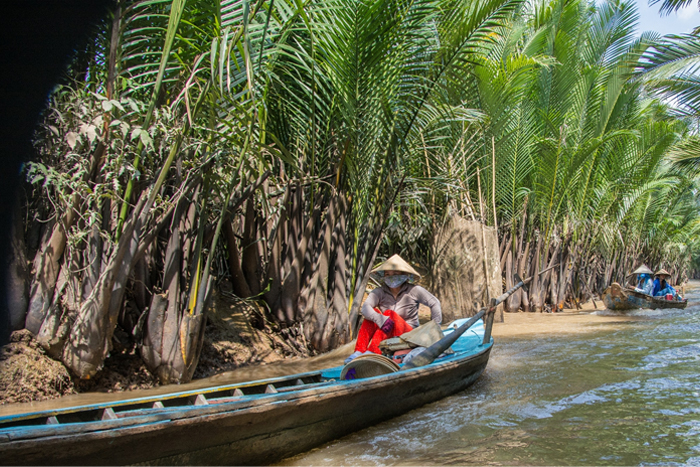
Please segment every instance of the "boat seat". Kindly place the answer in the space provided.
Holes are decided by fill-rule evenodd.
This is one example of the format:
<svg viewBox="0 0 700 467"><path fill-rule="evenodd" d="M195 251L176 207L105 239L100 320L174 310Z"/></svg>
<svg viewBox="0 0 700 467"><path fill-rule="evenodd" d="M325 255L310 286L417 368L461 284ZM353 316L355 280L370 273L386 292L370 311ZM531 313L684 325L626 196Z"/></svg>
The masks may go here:
<svg viewBox="0 0 700 467"><path fill-rule="evenodd" d="M390 354L397 351L421 347L428 347L443 338L444 334L441 328L436 322L432 320L400 336L387 339L380 342L379 347L382 351Z"/></svg>

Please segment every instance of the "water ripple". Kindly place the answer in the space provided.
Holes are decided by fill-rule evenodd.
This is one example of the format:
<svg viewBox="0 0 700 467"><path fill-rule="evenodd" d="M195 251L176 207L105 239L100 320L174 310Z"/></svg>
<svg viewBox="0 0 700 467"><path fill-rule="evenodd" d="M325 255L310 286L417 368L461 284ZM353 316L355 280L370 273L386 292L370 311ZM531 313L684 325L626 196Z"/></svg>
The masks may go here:
<svg viewBox="0 0 700 467"><path fill-rule="evenodd" d="M700 466L700 306L695 302L685 310L638 311L640 319L618 328L591 333L584 337L550 335L540 339L515 339L496 345L484 375L468 390L344 438L295 459L289 463L304 465L597 465Z"/></svg>
<svg viewBox="0 0 700 467"><path fill-rule="evenodd" d="M646 356L642 361L647 363L639 368L643 370L652 370L682 363L695 362L700 361L700 343L694 343L694 344L673 348L667 349L655 354Z"/></svg>

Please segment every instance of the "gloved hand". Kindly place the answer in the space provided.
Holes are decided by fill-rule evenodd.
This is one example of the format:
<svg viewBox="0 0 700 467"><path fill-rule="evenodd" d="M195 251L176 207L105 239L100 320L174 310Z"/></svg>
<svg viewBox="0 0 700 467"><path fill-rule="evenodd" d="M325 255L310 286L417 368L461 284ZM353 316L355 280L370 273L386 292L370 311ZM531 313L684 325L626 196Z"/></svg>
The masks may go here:
<svg viewBox="0 0 700 467"><path fill-rule="evenodd" d="M358 351L354 351L349 357L345 359L344 364L348 364L349 363L355 358L363 354L363 352Z"/></svg>
<svg viewBox="0 0 700 467"><path fill-rule="evenodd" d="M381 329L385 334L390 334L394 327L394 322L392 318L387 318L387 319L382 326Z"/></svg>

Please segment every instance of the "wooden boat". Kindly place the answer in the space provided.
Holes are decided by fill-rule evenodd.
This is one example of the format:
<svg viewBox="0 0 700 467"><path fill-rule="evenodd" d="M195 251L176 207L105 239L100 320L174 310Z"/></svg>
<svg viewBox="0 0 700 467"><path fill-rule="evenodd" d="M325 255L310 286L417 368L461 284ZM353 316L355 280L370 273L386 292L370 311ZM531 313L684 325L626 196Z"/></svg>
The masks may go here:
<svg viewBox="0 0 700 467"><path fill-rule="evenodd" d="M283 377L137 399L0 417L0 463L13 465L82 464L96 465L137 463L167 465L215 464L220 465L266 464L303 452L321 444L435 401L465 389L477 379L486 367L493 344L489 331L486 340L483 321L479 320L452 344L453 354L439 357L431 364L364 379L340 380L341 367ZM463 319L453 322L445 335L468 320Z"/></svg>
<svg viewBox="0 0 700 467"><path fill-rule="evenodd" d="M687 306L687 299L681 301L677 300L670 300L660 297L653 297L636 291L630 288L624 288L619 284L615 282L610 286L604 290L602 298L606 306L609 310L624 311L638 309L678 308L683 309Z"/></svg>

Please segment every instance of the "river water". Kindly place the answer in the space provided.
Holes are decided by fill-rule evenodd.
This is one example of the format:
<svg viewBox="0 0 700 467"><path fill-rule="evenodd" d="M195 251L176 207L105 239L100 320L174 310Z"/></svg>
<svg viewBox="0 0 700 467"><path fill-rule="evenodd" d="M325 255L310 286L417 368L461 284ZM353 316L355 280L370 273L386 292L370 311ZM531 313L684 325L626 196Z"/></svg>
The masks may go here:
<svg viewBox="0 0 700 467"><path fill-rule="evenodd" d="M700 288L689 294L690 305L684 310L647 310L632 313L639 318L579 335L542 335L535 338L510 337L497 340L486 371L473 386L460 393L285 461L283 465L669 465L700 465L700 302Z"/></svg>

